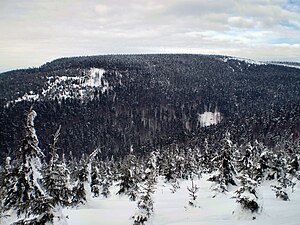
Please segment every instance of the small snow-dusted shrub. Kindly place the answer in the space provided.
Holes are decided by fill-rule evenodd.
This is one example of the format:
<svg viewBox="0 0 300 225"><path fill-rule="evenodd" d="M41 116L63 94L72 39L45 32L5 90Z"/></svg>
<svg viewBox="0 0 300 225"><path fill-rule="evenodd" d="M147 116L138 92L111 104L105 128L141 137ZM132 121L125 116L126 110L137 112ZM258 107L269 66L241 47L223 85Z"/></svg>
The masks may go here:
<svg viewBox="0 0 300 225"><path fill-rule="evenodd" d="M177 190L180 189L180 185L177 179L173 179L175 180L172 180L171 184L171 188L170 189L172 194L176 193Z"/></svg>
<svg viewBox="0 0 300 225"><path fill-rule="evenodd" d="M271 185L272 189L275 193L276 194L276 198L280 198L281 200L286 201L291 200L289 199L288 188L291 188L292 193L294 188L294 187L296 183L294 182L293 181L292 177L285 172L282 172L281 178L280 176L278 179L278 184L275 185Z"/></svg>
<svg viewBox="0 0 300 225"><path fill-rule="evenodd" d="M189 204L190 206L197 207L197 202L196 204L197 196L197 192L199 191L199 187L198 186L194 184L194 183L192 179L191 187L187 187L187 189L189 193L190 201L189 199Z"/></svg>
<svg viewBox="0 0 300 225"><path fill-rule="evenodd" d="M253 195L244 195L240 197L237 200L237 202L241 205L243 209L247 209L251 211L253 214L253 212L257 212L259 208L259 206L257 202L256 201L256 197L253 197Z"/></svg>
<svg viewBox="0 0 300 225"><path fill-rule="evenodd" d="M11 224L12 225L45 225L50 223L51 225L53 222L53 220L54 216L52 212L50 213L46 212L42 214L41 215L30 218L27 218L21 219Z"/></svg>
<svg viewBox="0 0 300 225"><path fill-rule="evenodd" d="M271 185L272 189L275 193L276 194L276 198L279 198L283 200L283 201L287 201L290 200L288 194L285 189L286 188L284 188L281 186L279 186Z"/></svg>
<svg viewBox="0 0 300 225"><path fill-rule="evenodd" d="M248 213L248 217L255 219L256 217L252 215L252 214L261 212L262 208L260 201L259 195L256 189L257 187L257 182L252 179L246 174L245 174L240 177L241 182L241 186L235 191L235 195L236 201L238 204L237 208L234 212L235 214L239 214L238 217L245 213L249 212Z"/></svg>

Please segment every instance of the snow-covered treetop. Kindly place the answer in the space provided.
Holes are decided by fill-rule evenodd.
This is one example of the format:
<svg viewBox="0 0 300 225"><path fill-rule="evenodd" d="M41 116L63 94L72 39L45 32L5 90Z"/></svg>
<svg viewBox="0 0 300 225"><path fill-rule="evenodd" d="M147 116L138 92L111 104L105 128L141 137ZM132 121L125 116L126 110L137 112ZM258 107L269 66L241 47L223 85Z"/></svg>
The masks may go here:
<svg viewBox="0 0 300 225"><path fill-rule="evenodd" d="M28 146L24 146L19 150L24 151L29 151L28 154L34 157L44 157L44 155L38 145L39 143L38 137L37 137L35 128L34 127L34 119L36 118L37 114L33 109L32 106L27 114L25 131L26 131L25 135L26 133L25 141L27 142Z"/></svg>

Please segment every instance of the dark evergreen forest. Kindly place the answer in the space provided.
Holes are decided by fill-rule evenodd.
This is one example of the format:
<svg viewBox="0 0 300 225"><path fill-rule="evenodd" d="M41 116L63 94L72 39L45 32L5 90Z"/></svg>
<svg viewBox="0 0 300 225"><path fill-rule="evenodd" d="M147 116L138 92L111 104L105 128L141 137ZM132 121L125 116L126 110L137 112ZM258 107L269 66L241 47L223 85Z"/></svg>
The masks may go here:
<svg viewBox="0 0 300 225"><path fill-rule="evenodd" d="M57 145L67 154L79 158L84 153L90 153L97 148L101 148L101 157L112 156L119 157L128 154L131 145L137 155L156 150L168 151L174 144L178 146L204 149L206 138L210 144L210 148L217 152L222 151L221 141L227 131L231 134L231 140L239 145L250 143L254 144L256 140L271 148L289 143L294 143L299 140L300 122L300 69L271 63L259 64L245 60L240 60L224 56L190 55L178 55L117 55L78 57L57 59L38 68L34 68L11 71L0 74L0 152L9 153L17 149L23 136L25 116L31 106L38 114L36 121L36 128L41 148L47 149L53 138L55 132L61 125L60 136ZM64 76L73 77L84 77L90 68L100 68L105 70L104 79L111 87L103 92L96 87L90 88L84 98L78 98L75 91L67 98L58 98L55 92L47 96L41 95L49 80ZM214 112L216 109L222 114L222 121L216 125L201 128L198 118L200 114L206 111ZM40 94L39 100L21 101L14 101L27 93Z"/></svg>

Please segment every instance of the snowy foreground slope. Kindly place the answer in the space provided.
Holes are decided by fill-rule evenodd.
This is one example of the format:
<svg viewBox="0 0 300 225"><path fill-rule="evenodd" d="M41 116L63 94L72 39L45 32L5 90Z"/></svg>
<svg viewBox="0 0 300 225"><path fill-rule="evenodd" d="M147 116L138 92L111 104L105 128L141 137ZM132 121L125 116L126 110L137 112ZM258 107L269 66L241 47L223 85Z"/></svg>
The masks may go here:
<svg viewBox="0 0 300 225"><path fill-rule="evenodd" d="M234 198L233 198L236 187L231 187L229 192L225 194L218 193L214 198L214 192L211 190L212 182L207 181L209 175L205 174L201 179L194 180L194 183L200 188L197 194L198 197L196 201L197 207L192 207L188 205L189 198L187 186L191 186L191 181L183 180L179 181L180 187L175 193L172 193L173 188L170 183L166 183L160 178L153 196L154 200L154 212L149 222L144 224L153 225L184 225L188 224L193 225L246 225L250 224L261 225L299 225L300 217L299 209L300 203L300 184L298 180L293 192L290 191L290 201L283 201L276 198L270 186L274 181L270 182L266 182L259 188L260 194L263 198L263 206L262 213L258 215L247 212L232 213L238 209ZM124 195L115 195L119 187L114 185L111 189L111 195L107 198L100 197L94 198L88 198L87 203L76 208L63 209L63 213L67 218L68 225L132 225L133 221L132 216L135 215L137 202L128 200L128 196ZM8 225L15 220L15 215L2 221L1 225ZM60 225L66 225L66 223L58 220L57 215L53 224ZM251 220L254 215L256 220Z"/></svg>
<svg viewBox="0 0 300 225"><path fill-rule="evenodd" d="M290 201L283 201L275 197L275 193L272 191L270 186L273 182L265 182L259 189L260 193L263 197L263 210L260 215L256 215L256 220L251 220L252 216L248 213L233 213L236 209L237 205L233 197L236 187L231 187L231 190L225 194L218 194L216 197L212 198L214 194L211 189L212 182L207 181L208 175L203 175L202 179L193 181L199 188L197 202L198 208L188 206L189 197L188 195L187 186L191 186L191 181L180 181L180 188L174 193L171 192L172 186L159 180L154 196L154 213L151 220L146 224L157 225L183 225L187 224L196 225L230 225L234 224L241 225L247 224L264 225L299 225L300 221L300 215L299 211L300 201L300 186L299 181L294 188L294 192L290 194ZM114 186L111 190L111 196L106 199L102 197L96 198L91 198L86 204L76 208L65 209L64 213L68 218L68 224L73 225L129 225L134 223L131 218L134 214L136 210L136 202L129 201L127 196L123 196L115 195L119 187ZM1 224L6 225L6 223Z"/></svg>

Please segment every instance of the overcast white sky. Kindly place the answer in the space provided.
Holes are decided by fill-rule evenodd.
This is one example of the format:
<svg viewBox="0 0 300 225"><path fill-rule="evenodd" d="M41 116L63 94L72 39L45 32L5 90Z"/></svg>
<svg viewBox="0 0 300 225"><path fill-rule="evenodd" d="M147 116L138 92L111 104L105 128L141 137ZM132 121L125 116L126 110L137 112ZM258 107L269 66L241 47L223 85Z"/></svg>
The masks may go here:
<svg viewBox="0 0 300 225"><path fill-rule="evenodd" d="M124 53L189 53L212 54L223 54L249 58L257 60L279 60L300 61L300 0L161 0L0 0L0 71L37 66L59 57L67 56Z"/></svg>

